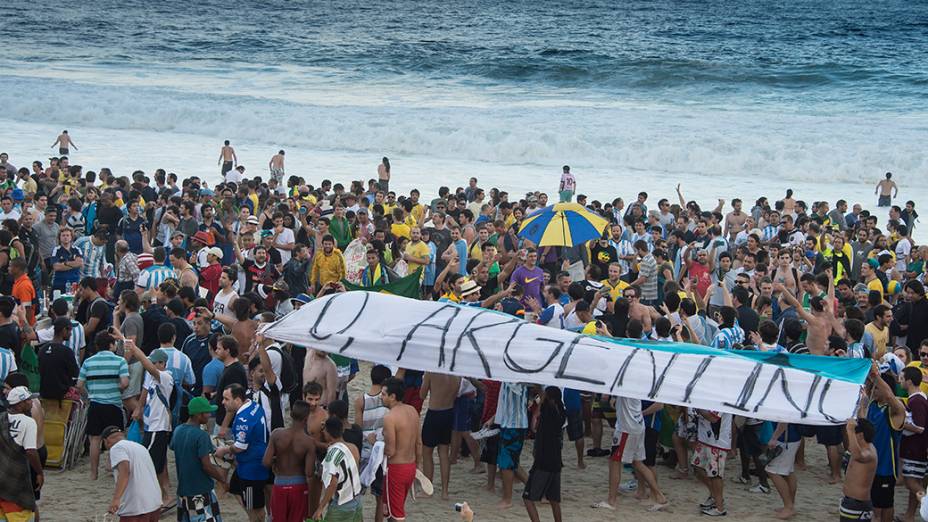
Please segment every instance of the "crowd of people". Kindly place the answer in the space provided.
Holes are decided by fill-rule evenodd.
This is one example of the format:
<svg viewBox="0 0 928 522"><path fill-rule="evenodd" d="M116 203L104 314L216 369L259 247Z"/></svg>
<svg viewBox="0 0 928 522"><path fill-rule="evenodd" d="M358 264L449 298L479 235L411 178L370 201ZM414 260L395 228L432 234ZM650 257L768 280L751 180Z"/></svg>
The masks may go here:
<svg viewBox="0 0 928 522"><path fill-rule="evenodd" d="M0 380L4 381L7 413L0 422L0 473L32 477L23 484L0 484L0 515L15 521L37 516L46 453L42 401L74 400L86 403L91 481L97 479L104 450L116 482L109 511L128 521L154 521L173 508L179 521L221 520L219 497L232 493L250 519L362 521L362 495L376 496L374 520L404 520L410 490L448 498L453 466L466 460L474 473L486 473L486 490L499 494L499 509L511 509L517 481L528 518L539 521L537 502L547 501L555 520L560 520L563 434L574 447L578 469L592 458L608 458L608 478L595 508L614 512L623 493L645 500L654 512L676 502L657 481L658 461L675 467L675 479L697 478L708 496L694 511L711 517L727 515L725 487L733 482L761 496L776 491L783 504L773 515L786 520L804 508L796 503L800 474L813 441L825 447L832 484L843 482L840 519L893 521L897 480L910 494L901 519L913 521L924 493L928 453L928 309L924 285L928 245L916 245L911 234L918 221L914 201L893 205L897 190L888 173L877 187L885 216L846 201L803 201L788 190L781 199L758 198L748 209L739 198L707 208L685 197L679 184L673 199L589 200L566 165L553 200L543 190L514 196L471 177L465 187L439 187L436 197L425 201L417 188L401 195L390 189L391 163L384 157L373 179L343 183L286 175L283 149L269 160L267 176L248 176L228 140L220 152L222 183L160 171L119 176L106 167L92 172L68 160L72 140L65 131L56 139L60 156L19 169L0 153ZM265 338L257 331L320 296L346 291L346 281L371 289L409 277L419 277L415 298L496 309L550 327L610 337L703 344L713 348L870 359L874 362L855 417L842 426L803 426L529 383L496 382L377 365ZM574 246L540 246L518 236L522 220L556 202L576 203L609 222L600 237ZM352 397L347 384L361 372L369 373L370 386ZM532 465L525 471L520 463L525 441L532 440ZM741 468L727 477L726 460L737 454Z"/></svg>

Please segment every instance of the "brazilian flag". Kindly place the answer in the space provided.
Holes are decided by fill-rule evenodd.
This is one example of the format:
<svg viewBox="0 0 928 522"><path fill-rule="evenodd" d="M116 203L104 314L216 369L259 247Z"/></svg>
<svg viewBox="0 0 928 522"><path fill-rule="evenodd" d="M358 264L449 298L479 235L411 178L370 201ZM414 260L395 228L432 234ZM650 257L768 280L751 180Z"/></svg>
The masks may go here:
<svg viewBox="0 0 928 522"><path fill-rule="evenodd" d="M364 290L374 292L391 294L416 299L420 298L420 273L422 269L420 268L413 273L389 283L366 286L357 285L344 280L342 282L348 291Z"/></svg>

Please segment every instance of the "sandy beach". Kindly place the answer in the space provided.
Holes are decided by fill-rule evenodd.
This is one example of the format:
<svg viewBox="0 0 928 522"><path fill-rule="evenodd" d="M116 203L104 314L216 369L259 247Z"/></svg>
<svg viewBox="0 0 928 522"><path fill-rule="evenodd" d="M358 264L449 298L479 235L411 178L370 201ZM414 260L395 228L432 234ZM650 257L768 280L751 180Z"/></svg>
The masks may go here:
<svg viewBox="0 0 928 522"><path fill-rule="evenodd" d="M572 445L565 441L562 481L563 514L566 521L597 520L705 520L697 506L707 495L706 490L694 479L681 481L670 479L671 469L658 464L659 483L672 505L665 513L650 513L647 509L651 503L636 501L632 495L621 496L619 509L613 513L591 508L592 503L605 499L608 475L606 458L586 458L586 470L577 469ZM101 472L99 480L92 483L88 477L89 460L85 458L77 468L64 472L48 470L40 511L42 519L49 522L68 521L80 522L101 521L112 495L114 483L111 475ZM458 519L452 508L455 502L467 501L475 511L477 520L489 520L506 522L527 520L526 512L518 498L523 488L518 483L515 487L513 507L505 512L496 508L499 497L485 490L485 474L470 474L469 458L452 467L449 502L441 500L438 495L407 502L408 520L449 521ZM799 487L797 505L799 513L793 520L816 520L835 519L842 486L829 484L824 448L808 438L806 454L808 469L798 473ZM736 475L740 465L737 457L728 460L725 489L728 519L755 521L774 519L772 511L782 505L775 491L765 495L748 492L746 486L735 484L730 479ZM248 520L234 498L227 496L221 500L223 520L236 522ZM353 397L369 386L369 364L362 363L361 372L349 386ZM527 441L522 456L522 467L529 470L532 460L532 441ZM905 510L906 494L904 488L896 487L896 511ZM364 495L365 520L372 520L374 507L373 496ZM538 505L542 520L552 520L550 509L547 505ZM169 453L172 484L176 478L172 452ZM172 510L161 519L174 521L176 514ZM611 430L605 428L604 441L611 441ZM623 472L623 482L630 477Z"/></svg>

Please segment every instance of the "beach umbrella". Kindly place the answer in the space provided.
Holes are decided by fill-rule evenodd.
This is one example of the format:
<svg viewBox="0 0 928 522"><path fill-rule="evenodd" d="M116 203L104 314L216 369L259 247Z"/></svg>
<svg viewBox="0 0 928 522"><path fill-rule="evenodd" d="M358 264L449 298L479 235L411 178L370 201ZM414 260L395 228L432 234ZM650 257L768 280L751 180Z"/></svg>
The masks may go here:
<svg viewBox="0 0 928 522"><path fill-rule="evenodd" d="M603 231L608 223L605 219L591 212L581 205L574 203L559 203L544 208L538 211L524 219L518 233L519 237L529 240L539 246L574 246L601 237Z"/></svg>

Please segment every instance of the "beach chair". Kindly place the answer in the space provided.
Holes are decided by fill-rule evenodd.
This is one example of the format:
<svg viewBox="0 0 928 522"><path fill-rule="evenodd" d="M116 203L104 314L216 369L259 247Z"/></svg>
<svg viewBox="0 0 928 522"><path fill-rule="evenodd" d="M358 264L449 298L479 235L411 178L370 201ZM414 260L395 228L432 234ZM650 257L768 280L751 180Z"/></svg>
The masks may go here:
<svg viewBox="0 0 928 522"><path fill-rule="evenodd" d="M54 400L42 399L42 404L45 411L45 439L48 455L46 466L66 470L75 466L84 449L85 433L87 417L87 405L79 401L64 399L60 401Z"/></svg>

